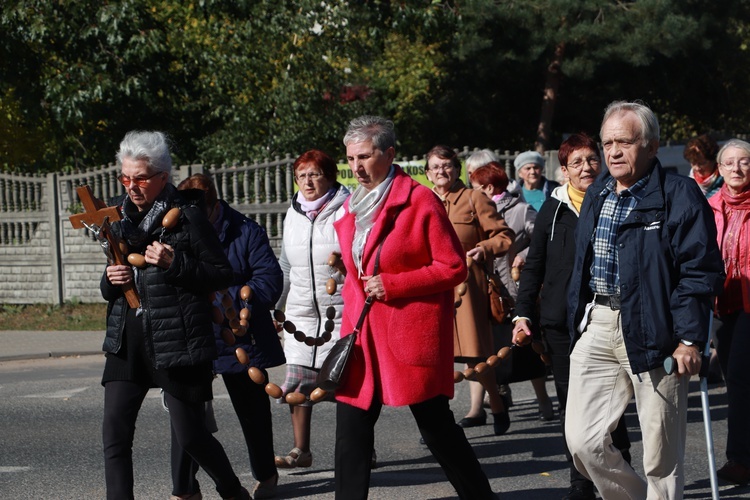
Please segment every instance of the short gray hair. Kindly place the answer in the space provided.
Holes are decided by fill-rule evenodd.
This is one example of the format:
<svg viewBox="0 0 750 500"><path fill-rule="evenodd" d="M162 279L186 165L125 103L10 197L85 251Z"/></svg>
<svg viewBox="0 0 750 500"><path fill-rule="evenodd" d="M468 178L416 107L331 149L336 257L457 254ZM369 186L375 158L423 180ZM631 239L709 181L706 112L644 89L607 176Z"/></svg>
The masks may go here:
<svg viewBox="0 0 750 500"><path fill-rule="evenodd" d="M172 159L170 154L169 139L163 132L155 131L139 131L135 130L127 133L121 142L118 150L116 154L117 165L121 167L123 158L128 158L134 160L144 160L147 162L149 169L157 173L162 172L171 173L172 167Z"/></svg>
<svg viewBox="0 0 750 500"><path fill-rule="evenodd" d="M468 173L472 173L476 169L484 166L493 161L500 163L500 157L490 149L482 149L484 150L477 151L468 156L465 162L466 169Z"/></svg>
<svg viewBox="0 0 750 500"><path fill-rule="evenodd" d="M750 143L746 142L746 141L734 138L726 142L720 149L717 155L716 159L717 163L721 163L721 160L725 152L728 148L733 147L743 150L750 157Z"/></svg>
<svg viewBox="0 0 750 500"><path fill-rule="evenodd" d="M396 139L394 123L392 121L379 116L364 115L354 119L350 122L346 133L343 140L344 145L347 146L352 143L357 143L371 140L375 148L381 151L385 152L388 148L396 146Z"/></svg>
<svg viewBox="0 0 750 500"><path fill-rule="evenodd" d="M660 139L660 132L658 120L653 111L641 101L626 102L628 101L614 101L609 104L605 110L602 125L613 115L630 111L635 113L641 124L641 136L643 147L653 140L658 143ZM600 139L601 137L601 128L600 130Z"/></svg>

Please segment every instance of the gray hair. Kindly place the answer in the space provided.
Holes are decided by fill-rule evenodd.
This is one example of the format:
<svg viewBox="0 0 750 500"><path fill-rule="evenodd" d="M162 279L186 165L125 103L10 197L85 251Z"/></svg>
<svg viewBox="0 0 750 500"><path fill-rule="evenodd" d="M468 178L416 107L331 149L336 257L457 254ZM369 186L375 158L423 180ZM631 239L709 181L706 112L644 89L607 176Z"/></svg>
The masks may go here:
<svg viewBox="0 0 750 500"><path fill-rule="evenodd" d="M343 140L344 145L347 146L352 143L357 143L371 140L375 148L384 152L391 147L395 148L396 142L395 127L392 121L379 116L364 115L354 119L350 122L346 133Z"/></svg>
<svg viewBox="0 0 750 500"><path fill-rule="evenodd" d="M635 101L631 102L623 101L614 101L609 104L605 110L602 122L602 127L611 116L629 111L635 113L641 124L641 131L642 145L645 146L654 139L658 143L660 139L660 132L658 120L652 110L641 101ZM601 129L600 131L600 139L601 137Z"/></svg>
<svg viewBox="0 0 750 500"><path fill-rule="evenodd" d="M472 173L475 170L486 165L492 161L500 163L500 159L499 156L489 149L482 149L484 150L477 151L468 156L465 162L466 169L468 173Z"/></svg>
<svg viewBox="0 0 750 500"><path fill-rule="evenodd" d="M123 158L128 158L134 160L144 160L147 162L149 169L157 173L162 172L171 173L172 167L172 159L170 154L169 141L168 137L163 132L155 131L139 131L135 130L127 133L122 141L116 154L117 165L121 167Z"/></svg>
<svg viewBox="0 0 750 500"><path fill-rule="evenodd" d="M728 148L732 147L740 149L750 156L750 143L746 142L746 141L734 138L726 142L720 149L717 155L716 159L717 163L721 163L723 155Z"/></svg>

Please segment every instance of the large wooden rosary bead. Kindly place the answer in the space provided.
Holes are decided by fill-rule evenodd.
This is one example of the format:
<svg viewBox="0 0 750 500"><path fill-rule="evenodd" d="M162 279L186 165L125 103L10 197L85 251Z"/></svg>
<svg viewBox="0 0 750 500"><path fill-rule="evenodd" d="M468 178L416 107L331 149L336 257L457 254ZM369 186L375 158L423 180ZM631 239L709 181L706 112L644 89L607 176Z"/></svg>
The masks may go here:
<svg viewBox="0 0 750 500"><path fill-rule="evenodd" d="M236 347L235 354L237 359L239 363L243 365L247 365L249 362L249 357L247 353L242 347L238 347L237 349Z"/></svg>
<svg viewBox="0 0 750 500"><path fill-rule="evenodd" d="M271 397L275 399L280 399L283 393L283 392L279 386L273 383L269 382L265 387L265 392Z"/></svg>
<svg viewBox="0 0 750 500"><path fill-rule="evenodd" d="M219 325L223 324L224 316L220 308L216 306L212 306L212 312L211 310L213 324L214 323Z"/></svg>
<svg viewBox="0 0 750 500"><path fill-rule="evenodd" d="M291 405L298 405L306 402L307 398L304 394L296 392L289 392L285 398L287 403Z"/></svg>
<svg viewBox="0 0 750 500"><path fill-rule="evenodd" d="M294 334L297 330L296 331L296 326L290 321L284 321L283 323L283 327L285 331L291 334Z"/></svg>
<svg viewBox="0 0 750 500"><path fill-rule="evenodd" d="M250 286L246 285L240 289L240 298L245 301L250 301L252 297L252 290Z"/></svg>
<svg viewBox="0 0 750 500"><path fill-rule="evenodd" d="M463 372L459 371L454 371L454 383L459 383L465 379Z"/></svg>
<svg viewBox="0 0 750 500"><path fill-rule="evenodd" d="M521 273L521 269L518 267L512 267L511 270L511 279L514 281L519 281L520 279Z"/></svg>
<svg viewBox="0 0 750 500"><path fill-rule="evenodd" d="M319 388L314 389L310 395L310 400L313 402L317 402L321 400L326 397L327 393L328 392L323 389L318 387Z"/></svg>
<svg viewBox="0 0 750 500"><path fill-rule="evenodd" d="M498 352L497 356L502 360L504 360L510 353L510 348L508 347L502 347Z"/></svg>
<svg viewBox="0 0 750 500"><path fill-rule="evenodd" d="M460 297L466 294L468 286L466 282L463 282L456 286L456 291Z"/></svg>
<svg viewBox="0 0 750 500"><path fill-rule="evenodd" d="M228 294L224 294L221 301L222 306L226 309L232 307L233 303L232 299Z"/></svg>
<svg viewBox="0 0 750 500"><path fill-rule="evenodd" d="M251 380L257 384L261 385L266 383L266 378L262 370L256 367L250 367L248 370L248 374Z"/></svg>
<svg viewBox="0 0 750 500"><path fill-rule="evenodd" d="M145 268L147 264L143 255L136 253L132 253L127 256L128 262L132 265L136 267L141 269Z"/></svg>
<svg viewBox="0 0 750 500"><path fill-rule="evenodd" d="M283 311L277 309L273 311L273 315L274 319L279 323L282 323L286 320L285 315Z"/></svg>
<svg viewBox="0 0 750 500"><path fill-rule="evenodd" d="M329 278L326 283L326 291L329 295L333 295L335 294L337 289L337 285L336 281L332 278Z"/></svg>
<svg viewBox="0 0 750 500"><path fill-rule="evenodd" d="M464 378L470 380L475 380L476 376L476 371L472 368L468 368L463 371Z"/></svg>
<svg viewBox="0 0 750 500"><path fill-rule="evenodd" d="M293 335L294 335L295 340L296 340L299 342L304 342L306 338L306 336L304 333L304 332L299 331L295 331Z"/></svg>
<svg viewBox="0 0 750 500"><path fill-rule="evenodd" d="M484 362L480 362L475 365L474 369L476 373L477 374L481 374L489 368L488 364Z"/></svg>
<svg viewBox="0 0 750 500"><path fill-rule="evenodd" d="M338 254L332 253L329 257L327 263L328 265L332 267L336 267L340 262L340 258Z"/></svg>
<svg viewBox="0 0 750 500"><path fill-rule="evenodd" d="M168 211L166 215L162 218L162 227L169 230L174 228L177 224L179 220L180 216L180 210L177 206Z"/></svg>
<svg viewBox="0 0 750 500"><path fill-rule="evenodd" d="M234 308L230 306L231 307L226 308L224 312L225 317L229 320L231 320L237 317L237 313L235 309Z"/></svg>
<svg viewBox="0 0 750 500"><path fill-rule="evenodd" d="M233 346L236 342L236 340L234 334L231 330L226 328L222 328L221 333L222 338L225 343L229 346Z"/></svg>
<svg viewBox="0 0 750 500"><path fill-rule="evenodd" d="M491 367L497 367L500 363L501 361L499 357L495 355L492 355L487 358L487 364Z"/></svg>
<svg viewBox="0 0 750 500"><path fill-rule="evenodd" d="M249 320L251 316L251 313L249 308L242 308L240 311L239 316L241 320Z"/></svg>

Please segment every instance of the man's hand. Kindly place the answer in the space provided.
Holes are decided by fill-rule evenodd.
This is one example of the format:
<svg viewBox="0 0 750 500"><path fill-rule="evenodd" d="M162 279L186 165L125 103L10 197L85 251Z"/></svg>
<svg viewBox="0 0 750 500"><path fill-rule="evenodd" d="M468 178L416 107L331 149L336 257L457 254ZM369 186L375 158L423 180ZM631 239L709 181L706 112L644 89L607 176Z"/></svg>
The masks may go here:
<svg viewBox="0 0 750 500"><path fill-rule="evenodd" d="M516 345L523 346L531 343L532 339L532 333L529 327L528 321L525 319L519 319L515 324L514 329L513 327L512 343Z"/></svg>
<svg viewBox="0 0 750 500"><path fill-rule="evenodd" d="M689 346L679 343L672 356L675 360L677 364L677 373L681 376L686 375L691 376L699 373L702 361L701 353L696 345Z"/></svg>

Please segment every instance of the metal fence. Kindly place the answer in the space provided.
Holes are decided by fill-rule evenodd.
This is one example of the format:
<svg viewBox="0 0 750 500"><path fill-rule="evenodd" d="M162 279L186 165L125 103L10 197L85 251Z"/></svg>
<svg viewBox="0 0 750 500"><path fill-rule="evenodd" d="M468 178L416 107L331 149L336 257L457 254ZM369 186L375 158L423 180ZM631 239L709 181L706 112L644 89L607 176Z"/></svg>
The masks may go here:
<svg viewBox="0 0 750 500"><path fill-rule="evenodd" d="M117 177L119 170L114 164L73 173L52 173L44 175L0 173L0 303L62 303L67 300L99 301L98 286L104 258L94 235L71 228L68 218L71 214L79 212L82 207L75 188L80 185L89 185L97 198L107 201L125 192ZM176 184L191 175L202 172L213 177L220 198L264 227L275 250L279 250L284 218L294 192L292 165L296 157L288 154L275 159L226 165L184 165L174 169L172 181ZM512 161L519 152L494 151L508 168L509 177L513 177ZM557 166L556 152L547 152L546 174L552 177ZM399 162L418 172L423 164L423 158L403 158ZM476 150L465 147L458 154L463 159Z"/></svg>

